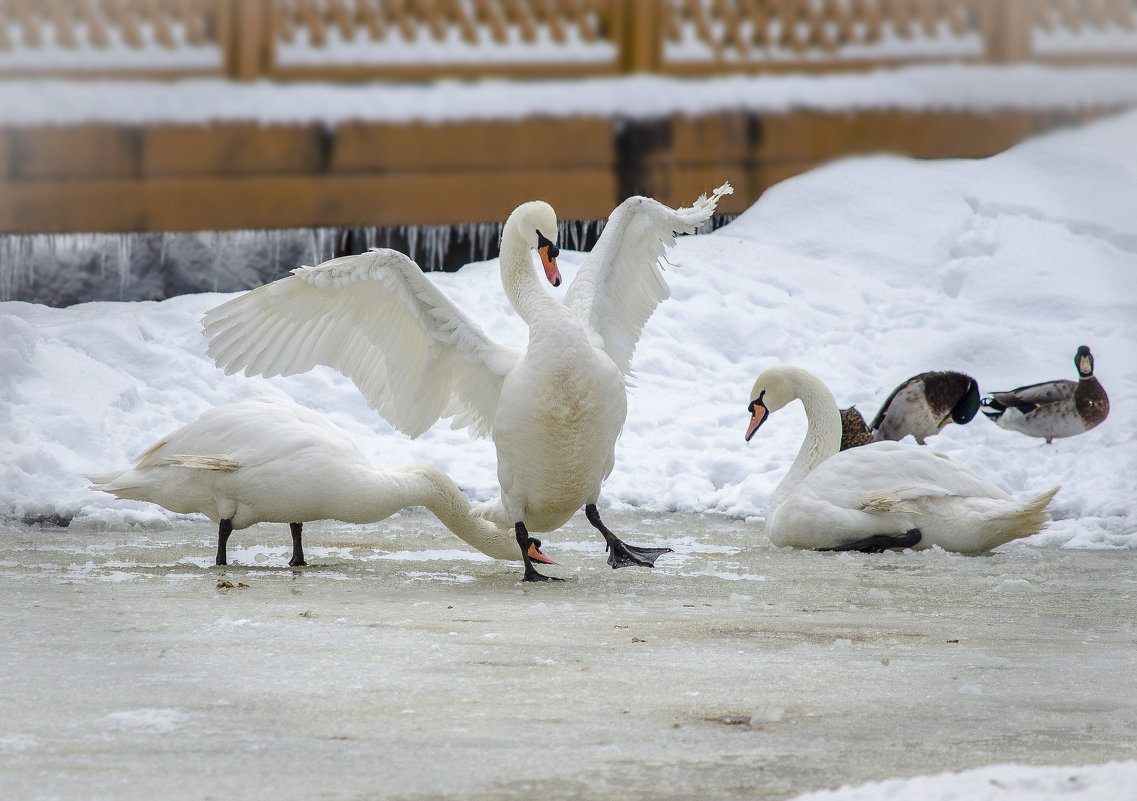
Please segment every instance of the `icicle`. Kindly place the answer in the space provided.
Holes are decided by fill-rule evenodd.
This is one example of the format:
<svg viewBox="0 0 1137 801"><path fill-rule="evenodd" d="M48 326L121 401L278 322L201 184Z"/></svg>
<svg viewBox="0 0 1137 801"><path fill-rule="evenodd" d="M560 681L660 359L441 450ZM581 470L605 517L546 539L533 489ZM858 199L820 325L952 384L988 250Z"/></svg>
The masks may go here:
<svg viewBox="0 0 1137 801"><path fill-rule="evenodd" d="M118 242L119 282L119 294L120 300L124 300L126 296L126 290L129 285L130 277L131 258L133 247L133 234L124 233L119 235Z"/></svg>
<svg viewBox="0 0 1137 801"><path fill-rule="evenodd" d="M217 292L219 287L222 252L224 241L220 232L214 232L212 237L213 243L213 268L212 291Z"/></svg>
<svg viewBox="0 0 1137 801"><path fill-rule="evenodd" d="M11 244L13 237L12 235L5 236L0 249L0 301L7 301L13 299L14 293L11 285L12 281L11 274Z"/></svg>
<svg viewBox="0 0 1137 801"><path fill-rule="evenodd" d="M320 261L318 252L317 237L315 229L309 229L309 252L310 256L309 261L311 266L319 265Z"/></svg>
<svg viewBox="0 0 1137 801"><path fill-rule="evenodd" d="M418 241L419 227L415 226L400 226L400 232L405 234L409 251L408 255L412 260L417 262L416 254Z"/></svg>
<svg viewBox="0 0 1137 801"><path fill-rule="evenodd" d="M428 270L443 270L445 264L445 258L449 249L452 230L450 226L431 226L428 232Z"/></svg>

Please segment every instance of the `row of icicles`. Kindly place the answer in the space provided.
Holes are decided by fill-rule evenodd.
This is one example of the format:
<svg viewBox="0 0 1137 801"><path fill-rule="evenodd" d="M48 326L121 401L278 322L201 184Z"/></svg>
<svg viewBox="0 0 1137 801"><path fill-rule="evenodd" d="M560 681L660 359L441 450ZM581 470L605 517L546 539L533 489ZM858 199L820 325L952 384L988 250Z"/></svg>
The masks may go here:
<svg viewBox="0 0 1137 801"><path fill-rule="evenodd" d="M270 281L303 264L317 264L328 259L374 247L391 247L408 254L426 271L455 270L464 264L497 257L502 223L476 223L470 224L171 233L0 234L0 301L25 300L59 306L92 300L154 300L186 292L237 291ZM589 250L603 229L605 220L559 222L560 246L570 250ZM153 270L177 274L173 279L143 280Z"/></svg>

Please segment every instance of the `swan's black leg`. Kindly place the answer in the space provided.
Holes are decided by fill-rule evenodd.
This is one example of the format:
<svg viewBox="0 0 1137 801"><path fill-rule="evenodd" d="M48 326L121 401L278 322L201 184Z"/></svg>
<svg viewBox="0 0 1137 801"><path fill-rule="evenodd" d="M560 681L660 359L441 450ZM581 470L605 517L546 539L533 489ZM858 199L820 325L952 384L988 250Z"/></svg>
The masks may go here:
<svg viewBox="0 0 1137 801"><path fill-rule="evenodd" d="M515 525L515 535L523 557L524 571L523 581L547 581L551 580L558 581L562 580L555 577L547 576L536 571L528 554L529 548L534 541L529 534L523 522L517 522Z"/></svg>
<svg viewBox="0 0 1137 801"><path fill-rule="evenodd" d="M292 566L305 566L306 562L304 558L302 542L302 522L298 523L291 523L290 528L293 544L293 553L289 565Z"/></svg>
<svg viewBox="0 0 1137 801"><path fill-rule="evenodd" d="M877 553L896 548L912 548L920 542L922 535L919 529L912 528L903 535L875 535L859 540L854 541L837 546L815 549L819 551L855 551L867 553Z"/></svg>
<svg viewBox="0 0 1137 801"><path fill-rule="evenodd" d="M218 544L215 562L215 565L220 566L227 565L227 542L233 530L231 519L222 519L219 524L218 531Z"/></svg>
<svg viewBox="0 0 1137 801"><path fill-rule="evenodd" d="M669 548L649 548L630 545L625 543L606 527L601 520L595 504L590 504L585 507L587 519L602 535L606 541L609 553L608 562L614 569L630 566L640 566L653 567L656 560L663 554L673 551Z"/></svg>

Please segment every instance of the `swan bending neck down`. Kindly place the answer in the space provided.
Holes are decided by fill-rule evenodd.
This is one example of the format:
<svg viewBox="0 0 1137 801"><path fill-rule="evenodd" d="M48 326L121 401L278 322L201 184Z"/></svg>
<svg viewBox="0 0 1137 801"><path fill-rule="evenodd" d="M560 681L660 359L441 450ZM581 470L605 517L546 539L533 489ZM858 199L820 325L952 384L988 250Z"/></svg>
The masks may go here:
<svg viewBox="0 0 1137 801"><path fill-rule="evenodd" d="M532 201L516 207L503 227L500 258L501 281L508 300L530 330L524 353L495 342L406 256L386 248L294 270L292 275L244 294L208 312L203 319L210 357L229 374L290 375L324 364L350 377L372 408L402 432L417 437L443 416L477 436L492 436L497 454L500 498L477 507L474 513L512 530L524 560L524 581L543 580L529 558L530 532L554 531L581 508L606 542L611 567L651 566L668 548L641 548L625 543L603 525L597 507L602 482L614 468L615 444L627 414L626 383L634 350L647 319L669 294L659 262L676 233L691 233L714 213L719 197L732 191L726 184L687 208L673 209L647 197L631 197L614 210L593 250L587 255L561 303L542 287L532 260L535 250L550 284L559 285L556 214L546 202Z"/></svg>
<svg viewBox="0 0 1137 801"><path fill-rule="evenodd" d="M882 551L891 548L928 548L934 546L962 553L978 553L1038 532L1048 523L1047 509L1058 488L1026 500L1017 499L942 454L925 447L897 442L879 442L840 452L841 423L837 402L823 382L811 373L793 366L777 366L764 371L755 382L748 409L752 416L745 436L748 441L771 414L796 399L803 401L809 428L795 461L770 498L766 514L766 530L772 544L822 550Z"/></svg>
<svg viewBox="0 0 1137 801"><path fill-rule="evenodd" d="M378 522L409 506L425 506L451 531L472 546L496 559L518 560L523 557L513 534L472 513L470 502L444 471L425 463L376 470L343 431L320 414L290 402L266 398L251 398L210 409L197 419L158 441L141 455L132 468L88 476L95 489L126 499L152 502L177 513L201 513L219 524L216 565L227 565L227 542L231 532L261 522L290 523L293 542L292 566L304 565L302 522L329 518L359 524ZM535 561L550 563L535 540L527 555Z"/></svg>

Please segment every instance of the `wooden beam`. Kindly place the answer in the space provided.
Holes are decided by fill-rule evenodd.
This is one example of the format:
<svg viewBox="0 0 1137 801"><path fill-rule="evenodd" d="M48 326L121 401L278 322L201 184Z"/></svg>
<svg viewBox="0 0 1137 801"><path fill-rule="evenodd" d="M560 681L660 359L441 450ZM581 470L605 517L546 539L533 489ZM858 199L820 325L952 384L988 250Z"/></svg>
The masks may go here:
<svg viewBox="0 0 1137 801"><path fill-rule="evenodd" d="M614 163L613 140L614 121L606 118L535 118L518 121L472 121L449 123L347 123L336 127L331 134L330 171L338 173L377 172L499 170L555 169L585 167L611 168Z"/></svg>
<svg viewBox="0 0 1137 801"><path fill-rule="evenodd" d="M543 170L465 174L413 173L362 176L214 178L146 180L45 181L0 183L0 195L7 203L0 207L0 231L31 233L219 230L362 225L419 225L503 221L518 203L541 197L552 204L562 219L597 219L609 215L616 182L610 170L576 170L566 171Z"/></svg>

